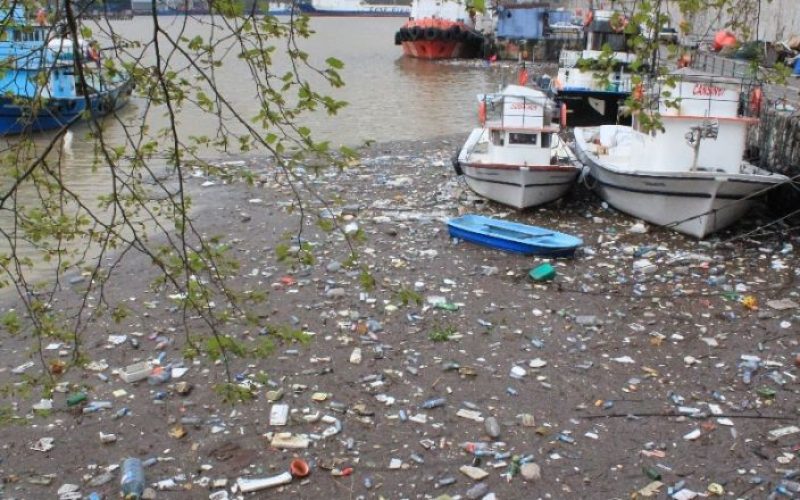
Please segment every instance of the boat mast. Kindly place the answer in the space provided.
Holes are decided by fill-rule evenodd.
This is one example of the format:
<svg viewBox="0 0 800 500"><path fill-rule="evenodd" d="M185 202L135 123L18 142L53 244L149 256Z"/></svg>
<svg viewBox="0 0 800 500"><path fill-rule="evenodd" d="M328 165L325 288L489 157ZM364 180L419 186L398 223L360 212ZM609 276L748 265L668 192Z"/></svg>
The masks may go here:
<svg viewBox="0 0 800 500"><path fill-rule="evenodd" d="M661 0L657 0L655 14L654 27L653 25L651 36L651 42L653 45L651 56L650 73L651 75L655 75L657 70L658 54L659 42L658 38L661 30L661 21L660 17L661 13L661 6L662 2Z"/></svg>
<svg viewBox="0 0 800 500"><path fill-rule="evenodd" d="M685 138L688 144L693 147L693 161L691 171L696 171L698 166L699 150L702 139L710 139L717 140L719 129L719 122L716 120L704 120L701 124L691 127L690 132L686 133Z"/></svg>

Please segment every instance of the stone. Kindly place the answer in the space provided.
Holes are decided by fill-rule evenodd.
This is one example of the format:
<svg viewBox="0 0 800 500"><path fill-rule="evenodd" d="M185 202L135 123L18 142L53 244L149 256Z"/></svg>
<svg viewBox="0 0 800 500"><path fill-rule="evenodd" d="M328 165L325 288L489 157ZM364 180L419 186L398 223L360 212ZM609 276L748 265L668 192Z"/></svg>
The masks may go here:
<svg viewBox="0 0 800 500"><path fill-rule="evenodd" d="M481 482L476 484L472 487L465 493L465 497L470 500L475 500L483 498L488 492L489 487L486 483Z"/></svg>
<svg viewBox="0 0 800 500"><path fill-rule="evenodd" d="M346 292L344 288L333 288L326 291L325 296L328 298L337 298L345 296Z"/></svg>
<svg viewBox="0 0 800 500"><path fill-rule="evenodd" d="M536 369L545 367L548 363L546 361L540 358L532 359L529 363L529 367L532 368Z"/></svg>
<svg viewBox="0 0 800 500"><path fill-rule="evenodd" d="M597 318L596 316L592 315L580 315L575 317L575 322L579 325L588 327L591 326L598 326L602 325L602 321Z"/></svg>
<svg viewBox="0 0 800 500"><path fill-rule="evenodd" d="M465 475L476 481L479 481L487 477L489 474L481 468L472 466L464 465L459 468L459 471Z"/></svg>
<svg viewBox="0 0 800 500"><path fill-rule="evenodd" d="M487 435L494 439L499 438L501 430L499 423L495 417L491 416L484 421L484 425Z"/></svg>
<svg viewBox="0 0 800 500"><path fill-rule="evenodd" d="M767 306L773 309L780 311L790 309L794 309L799 307L797 303L790 299L781 299L779 300L773 300L767 301Z"/></svg>
<svg viewBox="0 0 800 500"><path fill-rule="evenodd" d="M520 472L524 480L529 482L533 482L537 481L541 479L541 474L540 465L533 463L525 463L520 467Z"/></svg>

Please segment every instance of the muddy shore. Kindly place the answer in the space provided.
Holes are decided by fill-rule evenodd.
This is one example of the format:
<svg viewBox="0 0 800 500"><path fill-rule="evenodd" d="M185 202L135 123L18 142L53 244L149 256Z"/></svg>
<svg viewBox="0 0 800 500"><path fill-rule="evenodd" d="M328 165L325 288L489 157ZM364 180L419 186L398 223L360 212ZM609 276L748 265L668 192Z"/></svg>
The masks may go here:
<svg viewBox="0 0 800 500"><path fill-rule="evenodd" d="M278 174L266 170L259 185L226 184L217 179L193 178L192 189L203 208L195 213L198 227L230 244L242 265L236 288L269 292L269 301L256 313L273 325L287 325L308 332L308 344L277 340L274 354L263 359L232 359L231 367L238 380L256 387L254 401L230 406L211 387L224 381L223 366L204 357L185 362L181 319L166 291L149 291L155 274L143 255L127 254L117 271L117 286L107 291L108 301L124 303L132 312L120 325L106 319L92 325L84 341L90 359L108 365L102 371L72 369L61 377L68 391L54 393L52 411L34 411L42 392L24 381L41 369L38 364L17 374L12 371L32 359L29 333L0 337L0 409L0 498L58 498L58 488L118 498L120 461L129 456L158 459L144 473L157 498L237 498L237 478L273 476L286 471L293 457L303 457L312 466L309 477L245 497L328 498L425 498L494 495L498 498L627 498L650 484L654 498L665 498L669 487L682 484L683 498L722 492L733 498L765 498L778 488L791 487L800 466L800 429L776 437L776 430L796 425L800 416L798 238L795 233L753 231L769 218L757 211L731 229L704 243L640 222L609 209L581 185L558 203L518 213L476 197L454 175L448 161L463 136L420 142L381 144L363 150L361 162L343 171L309 175L309 181L331 204L331 211L364 233L357 250L376 283L366 290L360 273L344 266L350 250L340 233L320 231L315 217L306 218L301 237L314 246L314 266L278 260L274 249L302 226L289 189ZM585 245L575 258L552 261L558 273L552 282L532 283L526 273L545 259L504 253L449 239L444 219L463 213L478 213L552 228L582 237ZM156 359L163 351L162 363L185 364L183 377L160 385L123 382L113 371L135 362ZM279 392L291 412L286 426L270 425L270 411ZM56 307L72 311L82 284L77 280L59 294ZM257 328L238 327L226 333L253 346L264 337ZM292 433L299 448L289 449L270 445L280 431ZM54 438L48 452L30 449L43 437ZM96 401L111 401L110 407L87 413L82 409ZM88 400L69 407L67 397L82 390ZM44 353L49 358L71 355L66 345ZM179 395L178 382L194 386L188 395ZM423 409L424 402L444 397L441 405ZM100 433L117 435L115 442L101 443ZM126 335L118 346L109 335ZM499 431L486 423L493 416Z"/></svg>

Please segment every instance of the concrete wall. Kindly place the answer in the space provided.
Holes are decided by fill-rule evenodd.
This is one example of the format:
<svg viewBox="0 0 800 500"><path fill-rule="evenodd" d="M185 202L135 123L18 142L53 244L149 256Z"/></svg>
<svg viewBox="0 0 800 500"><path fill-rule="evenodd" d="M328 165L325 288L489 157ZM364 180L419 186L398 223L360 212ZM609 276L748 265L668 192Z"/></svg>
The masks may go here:
<svg viewBox="0 0 800 500"><path fill-rule="evenodd" d="M800 3L796 0L735 0L737 4L734 16L715 10L710 10L696 17L693 24L697 33L707 30L712 34L723 27L732 20L744 23L751 27L752 32L750 38L768 41L777 41L787 39L793 35L800 35ZM673 11L678 12L677 8Z"/></svg>
<svg viewBox="0 0 800 500"><path fill-rule="evenodd" d="M751 38L769 41L787 40L791 35L800 35L800 0L734 0L735 6L732 10L737 20L746 23L753 31ZM709 9L691 20L696 36L701 37L705 35L712 38L714 33L731 21L731 15L718 9ZM590 5L590 0L550 0L550 8L585 9ZM615 8L630 9L635 4L634 0L594 0L595 8ZM680 12L676 2L664 0L666 10L674 19L673 25L677 26L681 22Z"/></svg>

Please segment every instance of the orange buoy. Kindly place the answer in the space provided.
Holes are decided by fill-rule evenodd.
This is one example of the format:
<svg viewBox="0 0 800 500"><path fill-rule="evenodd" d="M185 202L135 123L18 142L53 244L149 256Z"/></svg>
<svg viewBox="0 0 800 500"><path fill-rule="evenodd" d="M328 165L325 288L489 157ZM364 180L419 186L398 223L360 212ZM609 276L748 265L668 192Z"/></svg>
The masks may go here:
<svg viewBox="0 0 800 500"><path fill-rule="evenodd" d="M483 125L486 121L486 102L484 101L480 101L478 109L478 114L479 122Z"/></svg>
<svg viewBox="0 0 800 500"><path fill-rule="evenodd" d="M566 128L567 126L567 114L568 112L566 103L561 103L560 110L560 124L561 128Z"/></svg>
<svg viewBox="0 0 800 500"><path fill-rule="evenodd" d="M520 69L518 76L518 85L523 86L527 84L529 77L527 69L523 67L523 68Z"/></svg>
<svg viewBox="0 0 800 500"><path fill-rule="evenodd" d="M640 83L634 87L632 94L633 99L640 102L644 100L644 92L643 85Z"/></svg>
<svg viewBox="0 0 800 500"><path fill-rule="evenodd" d="M99 62L101 57L96 45L92 44L89 48L89 51L88 55L89 59L95 62Z"/></svg>
<svg viewBox="0 0 800 500"><path fill-rule="evenodd" d="M46 25L47 21L47 13L44 8L39 8L36 13L36 21L38 25L42 26Z"/></svg>
<svg viewBox="0 0 800 500"><path fill-rule="evenodd" d="M763 95L762 91L760 87L754 87L750 93L749 106L752 116L759 117L763 101Z"/></svg>
<svg viewBox="0 0 800 500"><path fill-rule="evenodd" d="M736 36L731 32L727 30L719 30L715 35L713 40L712 47L715 51L720 51L721 49L735 45L737 43Z"/></svg>
<svg viewBox="0 0 800 500"><path fill-rule="evenodd" d="M594 11L588 10L584 18L584 26L589 26L592 22L594 17L593 12Z"/></svg>

